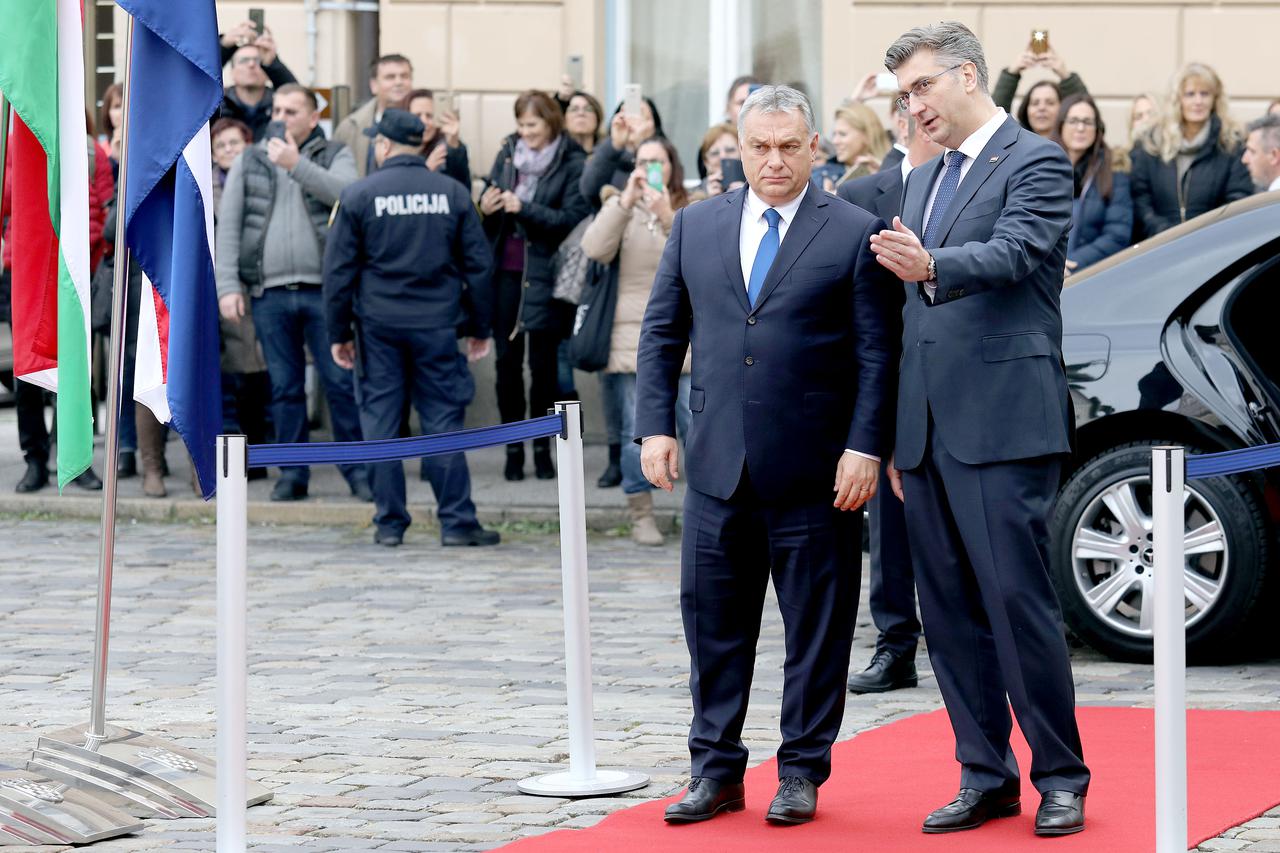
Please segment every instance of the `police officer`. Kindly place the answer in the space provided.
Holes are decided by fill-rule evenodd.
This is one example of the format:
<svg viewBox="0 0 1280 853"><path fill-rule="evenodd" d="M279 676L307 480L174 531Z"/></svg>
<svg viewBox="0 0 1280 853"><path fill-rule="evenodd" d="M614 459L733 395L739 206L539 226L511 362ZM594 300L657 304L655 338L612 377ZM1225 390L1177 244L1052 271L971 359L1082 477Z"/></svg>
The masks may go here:
<svg viewBox="0 0 1280 853"><path fill-rule="evenodd" d="M378 170L342 191L326 245L323 288L332 355L337 365L356 371L356 396L365 440L398 438L406 392L410 394L426 435L462 429L465 411L475 392L467 362L485 357L491 350L490 248L466 188L453 179L427 169L420 152L425 127L415 115L390 108L365 133L372 137ZM470 493L470 478L465 456L461 453L427 459L429 479L437 500L444 546L495 545L500 534L480 528ZM411 520L407 510L403 464L394 462L371 465L377 545L398 546ZM474 336L466 339L467 356L460 354L455 330L467 318ZM464 291L473 309L464 319Z"/></svg>

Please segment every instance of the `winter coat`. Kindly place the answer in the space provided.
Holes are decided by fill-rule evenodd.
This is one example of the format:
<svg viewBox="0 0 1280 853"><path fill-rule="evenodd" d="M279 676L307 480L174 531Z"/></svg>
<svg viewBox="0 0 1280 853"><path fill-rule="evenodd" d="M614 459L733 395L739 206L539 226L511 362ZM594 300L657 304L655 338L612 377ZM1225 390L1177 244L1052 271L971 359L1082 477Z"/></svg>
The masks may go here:
<svg viewBox="0 0 1280 853"><path fill-rule="evenodd" d="M581 194L595 210L601 206L602 191L610 185L620 190L625 188L626 182L635 167L635 154L631 151L615 148L610 137L606 135L596 146L584 165L580 185Z"/></svg>
<svg viewBox="0 0 1280 853"><path fill-rule="evenodd" d="M1195 157L1179 185L1176 158L1166 162L1139 144L1132 151L1131 189L1134 207L1142 237L1149 237L1225 204L1251 195L1255 189L1247 168L1242 162L1240 144L1224 149L1219 139L1221 122L1215 114L1210 120L1208 141Z"/></svg>
<svg viewBox="0 0 1280 853"><path fill-rule="evenodd" d="M513 234L525 239L521 327L530 330L554 331L567 335L575 308L570 304L553 298L556 253L562 241L579 222L591 213L591 208L578 189L586 154L581 146L566 134L561 133L559 149L547 173L538 179L532 201L523 205L520 213L512 215L500 210L484 218L484 228L493 249L495 260L495 276L502 276L501 263L507 237ZM504 142L487 180L488 185L511 189L502 185L504 173L515 170L507 164L513 159L518 136L512 133Z"/></svg>
<svg viewBox="0 0 1280 853"><path fill-rule="evenodd" d="M1104 200L1096 185L1090 182L1073 204L1073 217L1067 250L1067 259L1078 263L1077 272L1130 246L1134 216L1128 175L1113 171L1111 200Z"/></svg>

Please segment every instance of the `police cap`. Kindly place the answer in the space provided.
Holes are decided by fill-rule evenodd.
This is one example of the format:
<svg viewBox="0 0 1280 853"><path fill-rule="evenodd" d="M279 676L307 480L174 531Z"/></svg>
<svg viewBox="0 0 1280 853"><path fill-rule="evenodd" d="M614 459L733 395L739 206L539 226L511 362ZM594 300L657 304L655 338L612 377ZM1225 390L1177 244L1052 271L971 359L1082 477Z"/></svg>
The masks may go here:
<svg viewBox="0 0 1280 853"><path fill-rule="evenodd" d="M406 145L417 146L422 144L426 126L418 117L404 110L398 109L387 109L374 125L364 130L365 135L372 138L381 135L394 142Z"/></svg>

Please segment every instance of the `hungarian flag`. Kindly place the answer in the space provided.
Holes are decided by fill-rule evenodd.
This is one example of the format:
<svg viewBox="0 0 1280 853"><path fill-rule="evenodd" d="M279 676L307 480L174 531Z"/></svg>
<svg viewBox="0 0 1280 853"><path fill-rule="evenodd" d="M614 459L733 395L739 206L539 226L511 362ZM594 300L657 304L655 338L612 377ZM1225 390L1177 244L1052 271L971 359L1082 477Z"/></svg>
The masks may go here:
<svg viewBox="0 0 1280 853"><path fill-rule="evenodd" d="M213 496L215 485L215 442L221 427L220 340L213 257L212 163L208 121L220 107L223 95L216 14L213 0L119 0L119 5L134 18L125 198L126 244L144 273L135 364L135 399L149 407L161 422L170 423L181 435L192 458L205 499Z"/></svg>
<svg viewBox="0 0 1280 853"><path fill-rule="evenodd" d="M81 0L0 0L0 88L14 112L10 142L12 177L11 222L12 258L12 319L14 376L57 393L57 476L60 489L91 465L93 446L93 419L90 395L89 326L90 243Z"/></svg>

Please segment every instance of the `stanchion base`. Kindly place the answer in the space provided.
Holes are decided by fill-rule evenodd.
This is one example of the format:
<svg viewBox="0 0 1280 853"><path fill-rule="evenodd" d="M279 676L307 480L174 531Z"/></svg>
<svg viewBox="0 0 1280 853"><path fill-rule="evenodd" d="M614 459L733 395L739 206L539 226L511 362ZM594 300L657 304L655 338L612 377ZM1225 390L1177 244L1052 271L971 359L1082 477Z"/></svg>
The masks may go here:
<svg viewBox="0 0 1280 853"><path fill-rule="evenodd" d="M144 825L128 814L114 807L91 791L74 790L46 775L0 765L0 846L85 844L142 831Z"/></svg>
<svg viewBox="0 0 1280 853"><path fill-rule="evenodd" d="M598 769L593 777L585 779L566 772L547 774L526 779L517 783L517 789L522 793L538 796L571 797L585 797L600 796L636 790L649 784L649 777L644 773Z"/></svg>
<svg viewBox="0 0 1280 853"><path fill-rule="evenodd" d="M103 789L126 798L131 805L129 811L159 818L212 817L216 815L216 764L200 754L171 742L142 733L114 726L106 726L106 737L100 740L92 738L87 725L57 732L40 738L30 765L32 769L55 776L63 783L89 791ZM258 782L246 781L247 807L271 800L272 793Z"/></svg>

